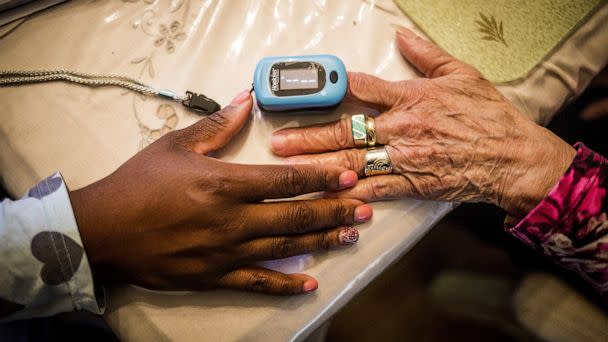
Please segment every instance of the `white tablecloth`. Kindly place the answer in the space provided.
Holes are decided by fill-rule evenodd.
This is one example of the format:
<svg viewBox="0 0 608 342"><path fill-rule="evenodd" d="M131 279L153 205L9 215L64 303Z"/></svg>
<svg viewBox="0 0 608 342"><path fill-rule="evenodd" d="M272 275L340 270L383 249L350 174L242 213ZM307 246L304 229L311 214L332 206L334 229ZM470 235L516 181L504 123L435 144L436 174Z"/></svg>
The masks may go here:
<svg viewBox="0 0 608 342"><path fill-rule="evenodd" d="M142 0L119 1L72 1L33 16L20 25L0 28L0 69L68 68L93 73L109 73L130 75L161 88L200 91L224 104L237 92L249 87L256 62L263 56L330 53L340 56L349 70L368 72L392 80L416 77L417 73L401 58L394 44L394 24L412 27L411 21L390 1L305 1L252 0L246 1ZM318 279L321 287L314 294L294 297L272 297L241 292L217 291L198 293L157 293L126 286L109 291L105 318L122 340L158 341L171 340L279 340L302 339L322 323L424 235L453 205L449 203L402 200L374 204L375 215L372 222L361 227L360 242L353 248L320 254L302 260L290 269L299 268ZM197 121L197 116L184 111L177 105L153 99L143 99L119 89L91 89L69 84L54 83L11 88L0 88L0 173L3 185L15 196L55 170L60 170L72 189L86 185L108 174L158 135L171 129L176 117L178 129ZM568 99L578 93L607 61L608 7L604 6L525 79L499 87L524 113L543 123ZM358 109L341 106L335 113L323 116L267 116L254 109L252 122L219 157L246 163L276 163L268 148L270 133L279 128L329 120Z"/></svg>

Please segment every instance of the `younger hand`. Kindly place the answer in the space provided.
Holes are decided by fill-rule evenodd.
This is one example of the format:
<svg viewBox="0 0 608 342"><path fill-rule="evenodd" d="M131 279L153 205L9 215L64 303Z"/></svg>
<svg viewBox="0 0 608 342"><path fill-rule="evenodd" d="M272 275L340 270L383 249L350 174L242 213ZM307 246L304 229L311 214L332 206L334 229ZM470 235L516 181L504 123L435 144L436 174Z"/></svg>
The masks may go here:
<svg viewBox="0 0 608 342"><path fill-rule="evenodd" d="M134 156L111 175L70 195L83 242L96 280L103 283L126 282L153 289L168 290L196 290L218 287L249 290L274 294L299 294L317 289L317 281L307 275L297 274L289 275L254 266L257 261L282 258L355 243L359 233L350 225L370 220L372 210L356 199L333 199L269 202L262 200L285 198L312 192L344 189L356 185L357 174L342 167L284 166L263 166L231 164L205 155L224 146L238 132L248 119L252 104L251 96L245 92L236 97L230 106L186 128L166 135Z"/></svg>

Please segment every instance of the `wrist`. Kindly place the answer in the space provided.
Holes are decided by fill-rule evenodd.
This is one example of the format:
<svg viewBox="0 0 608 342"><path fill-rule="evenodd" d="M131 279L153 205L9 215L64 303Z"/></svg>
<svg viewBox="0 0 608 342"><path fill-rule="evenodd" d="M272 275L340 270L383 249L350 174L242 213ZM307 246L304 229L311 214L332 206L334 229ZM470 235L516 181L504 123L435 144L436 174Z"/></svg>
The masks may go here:
<svg viewBox="0 0 608 342"><path fill-rule="evenodd" d="M100 228L103 225L101 216L99 217L101 211L96 206L96 202L100 201L100 196L95 196L95 183L84 188L68 192L83 245L87 255L93 275L96 281L103 282L105 278L103 250L102 244L103 238L99 236Z"/></svg>
<svg viewBox="0 0 608 342"><path fill-rule="evenodd" d="M576 150L567 143L543 127L536 126L532 133L527 135L531 139L526 139L523 143L514 145L519 147L518 151L514 151L511 164L508 168L500 187L502 191L497 204L505 210L508 215L516 219L520 219L524 217L542 201L559 181L570 165L576 154Z"/></svg>

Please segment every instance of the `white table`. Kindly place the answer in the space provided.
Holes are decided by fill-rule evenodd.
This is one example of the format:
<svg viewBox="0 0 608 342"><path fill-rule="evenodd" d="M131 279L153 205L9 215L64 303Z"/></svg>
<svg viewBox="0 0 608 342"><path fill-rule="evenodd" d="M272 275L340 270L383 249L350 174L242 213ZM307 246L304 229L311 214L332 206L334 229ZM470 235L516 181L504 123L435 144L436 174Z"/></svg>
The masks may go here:
<svg viewBox="0 0 608 342"><path fill-rule="evenodd" d="M0 40L0 64L2 68L33 69L64 67L88 72L126 74L161 87L182 91L187 89L198 90L226 104L236 92L249 87L256 61L266 55L328 53L339 55L350 70L364 71L392 80L416 77L416 72L402 59L394 45L392 23L412 27L410 20L390 1L247 1L131 1L73 1L32 17ZM375 215L372 223L361 226L360 242L355 247L316 255L304 260L300 267L319 280L320 287L314 294L294 297L273 297L240 292L216 291L197 293L157 293L128 286L110 290L105 318L122 340L164 341L169 340L299 340L306 337L423 236L439 219L454 207L451 203L403 200L374 204ZM56 83L15 88L0 88L2 115L0 122L0 171L3 183L13 195L20 194L37 181L55 170L61 170L71 188L81 187L106 175L139 150L156 133L147 131L143 136L140 127L158 128L175 113L178 129L195 122L197 117L165 102L149 99L144 101L119 89L94 90L66 84ZM562 103L580 91L608 59L605 43L608 39L608 7L604 7L523 80L499 87L525 114L540 122L546 122ZM264 116L256 109L251 123L219 157L247 163L272 163L277 161L268 150L270 133L278 128L329 120L358 109L342 106L335 113L325 116L295 117ZM172 24L176 31L161 38L160 24L170 28Z"/></svg>

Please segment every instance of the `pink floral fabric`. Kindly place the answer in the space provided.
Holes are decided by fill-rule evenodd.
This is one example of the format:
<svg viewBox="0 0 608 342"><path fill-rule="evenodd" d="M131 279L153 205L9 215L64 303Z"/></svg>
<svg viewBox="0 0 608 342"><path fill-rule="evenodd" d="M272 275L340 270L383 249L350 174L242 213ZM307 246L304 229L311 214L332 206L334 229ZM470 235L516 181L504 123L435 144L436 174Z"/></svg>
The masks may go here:
<svg viewBox="0 0 608 342"><path fill-rule="evenodd" d="M507 231L528 245L551 258L557 263L576 272L598 290L604 296L608 295L608 196L608 160L600 155L590 150L581 143L576 143L577 154L569 168L545 199L515 226L507 227Z"/></svg>

